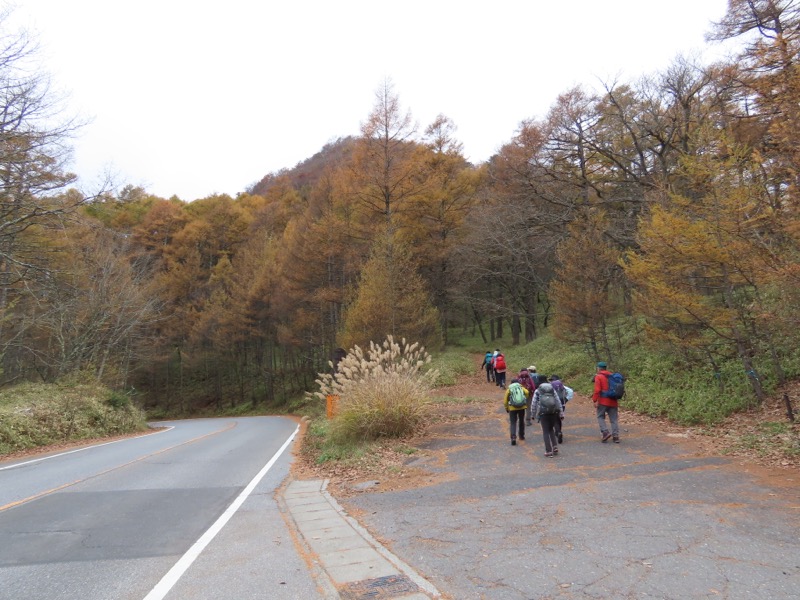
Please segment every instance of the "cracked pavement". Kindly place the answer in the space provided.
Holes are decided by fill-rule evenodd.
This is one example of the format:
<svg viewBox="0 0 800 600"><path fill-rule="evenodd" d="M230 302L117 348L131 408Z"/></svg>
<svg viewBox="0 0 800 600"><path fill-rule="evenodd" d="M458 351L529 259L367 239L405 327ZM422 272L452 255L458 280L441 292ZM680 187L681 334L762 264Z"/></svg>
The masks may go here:
<svg viewBox="0 0 800 600"><path fill-rule="evenodd" d="M677 440L645 425L628 425L621 413L622 444L602 443L590 401L576 396L568 406L559 457L545 458L540 426L535 424L516 447L509 446L507 420L499 391L484 383L481 401L453 405L452 421L433 425L420 454L408 463L432 474L421 488L382 491L380 482L338 502L379 540L450 598L506 600L541 598L608 599L794 599L800 596L800 474L796 470L770 471L725 458L696 454L687 440Z"/></svg>

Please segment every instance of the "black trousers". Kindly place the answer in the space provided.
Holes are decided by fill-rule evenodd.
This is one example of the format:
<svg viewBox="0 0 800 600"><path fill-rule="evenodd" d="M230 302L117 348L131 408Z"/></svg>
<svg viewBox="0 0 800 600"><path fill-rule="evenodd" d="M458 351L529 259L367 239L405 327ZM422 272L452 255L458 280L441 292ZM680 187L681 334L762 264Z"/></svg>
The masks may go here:
<svg viewBox="0 0 800 600"><path fill-rule="evenodd" d="M560 416L557 414L545 414L540 416L540 421L542 429L546 453L554 452L552 451L557 448L557 439L555 430L556 422L560 421Z"/></svg>
<svg viewBox="0 0 800 600"><path fill-rule="evenodd" d="M510 436L512 440L517 438L517 431L518 429L520 439L524 439L525 435L525 409L521 410L510 410L509 413Z"/></svg>

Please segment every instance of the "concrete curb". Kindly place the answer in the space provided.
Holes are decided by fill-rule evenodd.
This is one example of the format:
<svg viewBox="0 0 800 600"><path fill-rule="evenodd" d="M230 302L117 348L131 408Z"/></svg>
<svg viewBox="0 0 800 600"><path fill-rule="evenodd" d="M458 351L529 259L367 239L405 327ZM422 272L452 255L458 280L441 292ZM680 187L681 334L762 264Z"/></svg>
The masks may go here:
<svg viewBox="0 0 800 600"><path fill-rule="evenodd" d="M282 490L282 504L310 555L314 556L319 569L315 576L327 599L357 600L361 598L372 598L404 600L428 600L442 597L433 585L418 574L411 567L387 550L353 518L349 516L333 497L326 491L328 480L315 480L303 481L293 480Z"/></svg>

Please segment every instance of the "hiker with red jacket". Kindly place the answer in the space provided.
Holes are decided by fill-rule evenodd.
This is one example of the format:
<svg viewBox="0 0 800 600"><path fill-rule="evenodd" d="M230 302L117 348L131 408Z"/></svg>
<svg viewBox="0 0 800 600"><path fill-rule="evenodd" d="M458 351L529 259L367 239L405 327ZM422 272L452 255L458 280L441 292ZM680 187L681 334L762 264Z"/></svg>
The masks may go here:
<svg viewBox="0 0 800 600"><path fill-rule="evenodd" d="M494 365L495 377L496 385L502 389L505 389L506 375L506 371L507 367L504 355L502 353L498 353L494 360Z"/></svg>
<svg viewBox="0 0 800 600"><path fill-rule="evenodd" d="M607 397L603 396L603 392L607 392L609 388L608 378L612 373L607 370L607 364L601 361L597 363L597 370L594 380L594 388L592 398L596 411L597 418L602 436L601 442L605 443L612 437L614 443L619 443L618 406L618 401ZM610 432L606 422L606 414L610 423L611 430Z"/></svg>

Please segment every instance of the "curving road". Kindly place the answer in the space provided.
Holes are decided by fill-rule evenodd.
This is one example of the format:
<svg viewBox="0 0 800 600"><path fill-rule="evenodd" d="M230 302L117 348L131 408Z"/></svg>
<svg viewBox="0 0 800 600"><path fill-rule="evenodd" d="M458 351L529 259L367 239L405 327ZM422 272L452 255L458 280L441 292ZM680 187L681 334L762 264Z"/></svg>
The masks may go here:
<svg viewBox="0 0 800 600"><path fill-rule="evenodd" d="M306 563L299 557L273 495L288 473L290 454L287 450L299 429L292 419L275 417L228 418L157 423L168 428L159 432L31 460L0 463L0 600L186 599L321 598Z"/></svg>

